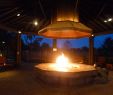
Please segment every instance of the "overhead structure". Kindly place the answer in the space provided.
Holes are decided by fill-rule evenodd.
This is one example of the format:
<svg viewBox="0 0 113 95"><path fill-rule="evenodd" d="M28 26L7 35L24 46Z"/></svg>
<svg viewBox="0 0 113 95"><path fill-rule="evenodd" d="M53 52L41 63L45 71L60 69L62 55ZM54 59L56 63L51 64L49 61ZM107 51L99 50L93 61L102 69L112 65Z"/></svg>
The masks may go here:
<svg viewBox="0 0 113 95"><path fill-rule="evenodd" d="M66 3L60 3L58 6L58 7L56 11L56 15L54 15L54 17L52 19L51 24L46 27L42 29L38 32L39 35L51 38L77 38L86 37L90 37L92 33L92 29L89 28L85 25L80 22L79 23L79 18L77 10L76 10L74 5L72 6L68 0L66 1L64 2Z"/></svg>
<svg viewBox="0 0 113 95"><path fill-rule="evenodd" d="M55 23L51 24L48 26L39 31L39 35L51 38L76 38L87 37L91 36L91 29L86 26L83 24L78 22L70 21L58 21Z"/></svg>

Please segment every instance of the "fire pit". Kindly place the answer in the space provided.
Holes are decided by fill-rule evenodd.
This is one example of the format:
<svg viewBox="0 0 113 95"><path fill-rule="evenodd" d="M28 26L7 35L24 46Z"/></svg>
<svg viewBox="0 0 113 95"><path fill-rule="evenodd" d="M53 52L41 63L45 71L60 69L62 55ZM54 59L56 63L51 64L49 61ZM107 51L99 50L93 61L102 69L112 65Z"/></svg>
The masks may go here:
<svg viewBox="0 0 113 95"><path fill-rule="evenodd" d="M57 84L58 86L58 84L69 85L82 85L87 84L93 82L94 77L97 73L96 68L95 70L94 66L83 64L74 63L70 63L66 57L63 54L57 58L56 63L42 63L35 66L38 70L36 71L38 71L38 75L40 79L47 83L53 84Z"/></svg>

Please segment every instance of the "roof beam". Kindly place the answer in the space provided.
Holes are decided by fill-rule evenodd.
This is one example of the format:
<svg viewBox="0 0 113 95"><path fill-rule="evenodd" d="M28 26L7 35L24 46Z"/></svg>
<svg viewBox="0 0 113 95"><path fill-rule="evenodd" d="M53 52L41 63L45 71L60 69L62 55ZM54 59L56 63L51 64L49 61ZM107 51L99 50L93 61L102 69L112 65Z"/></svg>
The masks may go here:
<svg viewBox="0 0 113 95"><path fill-rule="evenodd" d="M17 30L6 26L0 23L0 28L4 30L13 32L17 32Z"/></svg>
<svg viewBox="0 0 113 95"><path fill-rule="evenodd" d="M113 34L113 30L109 30L109 31L100 32L96 33L94 31L94 35L97 36L110 34Z"/></svg>
<svg viewBox="0 0 113 95"><path fill-rule="evenodd" d="M19 30L12 28L11 28L0 23L0 28L7 31L12 32L18 33ZM22 34L27 34L30 35L28 34L38 35L38 33L35 33L22 31Z"/></svg>
<svg viewBox="0 0 113 95"><path fill-rule="evenodd" d="M7 31L12 32L16 32L16 34L19 30L12 28L9 27L0 23L0 28ZM108 30L110 31L99 32L97 33L98 32L94 33L96 32L92 33L96 36L105 35L109 34L113 34L113 30ZM22 34L29 34L38 35L38 33L30 32L28 32L22 31Z"/></svg>

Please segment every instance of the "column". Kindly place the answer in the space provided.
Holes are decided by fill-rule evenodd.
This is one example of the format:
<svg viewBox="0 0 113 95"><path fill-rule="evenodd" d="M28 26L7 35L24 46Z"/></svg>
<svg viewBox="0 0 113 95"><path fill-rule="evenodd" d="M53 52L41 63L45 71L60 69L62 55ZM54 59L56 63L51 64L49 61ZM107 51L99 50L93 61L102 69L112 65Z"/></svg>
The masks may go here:
<svg viewBox="0 0 113 95"><path fill-rule="evenodd" d="M92 36L90 37L89 38L89 64L92 65L94 64L94 37Z"/></svg>
<svg viewBox="0 0 113 95"><path fill-rule="evenodd" d="M53 51L57 51L57 40L55 39L53 39Z"/></svg>
<svg viewBox="0 0 113 95"><path fill-rule="evenodd" d="M17 60L17 65L21 63L21 34L18 33L17 36L17 59L16 62Z"/></svg>

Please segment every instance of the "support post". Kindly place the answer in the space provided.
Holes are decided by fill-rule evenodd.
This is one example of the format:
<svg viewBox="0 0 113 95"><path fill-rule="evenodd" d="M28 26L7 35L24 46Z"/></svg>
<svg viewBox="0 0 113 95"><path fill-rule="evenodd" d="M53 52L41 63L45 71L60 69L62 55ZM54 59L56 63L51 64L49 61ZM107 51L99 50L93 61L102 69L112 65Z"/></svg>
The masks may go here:
<svg viewBox="0 0 113 95"><path fill-rule="evenodd" d="M17 60L17 64L18 66L21 62L21 34L18 33L17 36L17 59L16 62Z"/></svg>
<svg viewBox="0 0 113 95"><path fill-rule="evenodd" d="M57 40L55 39L53 39L53 51L57 51Z"/></svg>
<svg viewBox="0 0 113 95"><path fill-rule="evenodd" d="M89 63L90 65L94 65L94 37L92 36L90 37L89 38Z"/></svg>

